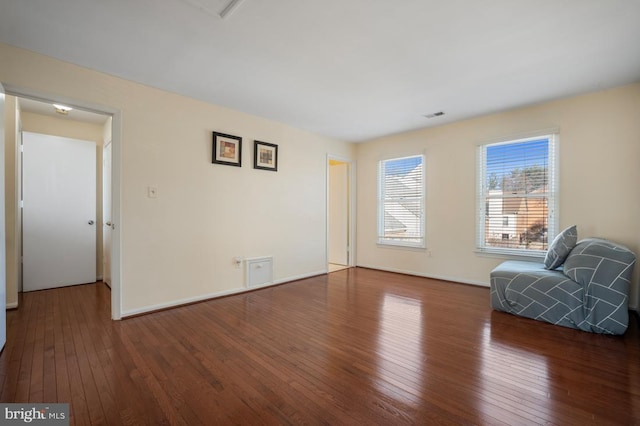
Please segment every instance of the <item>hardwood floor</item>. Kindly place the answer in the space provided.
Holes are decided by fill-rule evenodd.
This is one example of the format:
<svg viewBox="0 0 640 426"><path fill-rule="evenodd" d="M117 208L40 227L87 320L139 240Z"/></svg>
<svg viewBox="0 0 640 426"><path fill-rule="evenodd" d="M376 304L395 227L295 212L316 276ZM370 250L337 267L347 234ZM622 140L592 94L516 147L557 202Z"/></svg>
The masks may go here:
<svg viewBox="0 0 640 426"><path fill-rule="evenodd" d="M244 424L510 424L640 424L640 334L636 316L624 337L601 336L554 326L489 310L489 289L357 268L116 322L109 320L109 289L101 283L23 294L19 310L8 312L8 343L0 358L1 402L70 402L73 424Z"/></svg>

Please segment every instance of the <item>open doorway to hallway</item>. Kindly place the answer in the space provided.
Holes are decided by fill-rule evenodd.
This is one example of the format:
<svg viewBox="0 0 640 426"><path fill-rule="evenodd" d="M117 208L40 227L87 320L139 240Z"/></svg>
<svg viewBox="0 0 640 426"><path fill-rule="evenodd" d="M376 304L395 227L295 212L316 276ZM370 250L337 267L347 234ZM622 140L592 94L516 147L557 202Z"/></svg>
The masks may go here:
<svg viewBox="0 0 640 426"><path fill-rule="evenodd" d="M8 287L13 286L18 292L78 284L101 282L105 274L103 236L104 232L103 208L104 198L110 198L111 194L103 192L103 147L111 140L112 124L110 115L74 109L69 109L63 106L19 96L16 100L15 114L16 130L15 144L7 148L14 161L8 161L7 176L13 176L13 181L7 184L13 190L6 193L7 203L16 208L7 208L14 213L7 221L13 233L13 244L7 247ZM73 167L56 163L56 155L35 155L42 148L57 153L59 143L79 146L90 155L78 157L77 162L88 163L82 164L84 187L72 194L73 200L85 200L81 214L80 235L73 234L70 230L63 230L63 234L50 233L46 230L59 231L65 227L62 220L55 220L47 225L42 223L54 215L52 204L65 204L76 207L76 202L58 199L59 203L46 202L39 207L32 201L50 196L45 187L69 187L67 172ZM52 253L64 253L64 261L71 260L73 253L79 253L79 263L59 265L65 276L53 278L54 268L46 263L54 257ZM38 270L43 271L39 285L34 286L25 281ZM44 247L44 256L37 251ZM76 274L76 269L87 270ZM62 161L71 156L62 155ZM83 276L78 282L75 276ZM42 161L34 163L39 156ZM69 215L77 209L72 207Z"/></svg>
<svg viewBox="0 0 640 426"><path fill-rule="evenodd" d="M328 169L328 194L327 198L328 206L327 246L328 272L333 272L353 266L353 230L352 217L353 213L352 190L352 171L353 165L350 160L342 159L329 156L327 165Z"/></svg>

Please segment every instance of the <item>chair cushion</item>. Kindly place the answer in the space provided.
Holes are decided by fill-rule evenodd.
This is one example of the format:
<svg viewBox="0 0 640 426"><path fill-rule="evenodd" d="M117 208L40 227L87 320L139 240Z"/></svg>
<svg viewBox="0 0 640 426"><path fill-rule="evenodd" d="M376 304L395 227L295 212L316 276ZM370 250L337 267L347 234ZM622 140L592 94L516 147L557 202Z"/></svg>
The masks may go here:
<svg viewBox="0 0 640 426"><path fill-rule="evenodd" d="M491 305L494 309L571 328L577 328L582 319L583 295L583 287L570 279L559 270L547 270L542 263L538 263L522 261L506 261L499 265L490 274L491 298Z"/></svg>
<svg viewBox="0 0 640 426"><path fill-rule="evenodd" d="M557 235L549 247L544 260L545 268L550 270L555 269L564 263L566 258L577 243L577 229L575 225L571 226L572 227L567 228Z"/></svg>

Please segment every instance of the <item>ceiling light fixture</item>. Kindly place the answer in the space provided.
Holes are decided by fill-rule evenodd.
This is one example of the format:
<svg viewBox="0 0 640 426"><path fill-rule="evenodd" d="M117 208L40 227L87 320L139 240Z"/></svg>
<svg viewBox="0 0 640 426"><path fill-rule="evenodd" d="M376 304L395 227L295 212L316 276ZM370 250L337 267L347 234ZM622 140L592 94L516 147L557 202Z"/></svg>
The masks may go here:
<svg viewBox="0 0 640 426"><path fill-rule="evenodd" d="M231 0L231 1L219 14L220 18L225 19L232 15L234 13L244 0Z"/></svg>
<svg viewBox="0 0 640 426"><path fill-rule="evenodd" d="M430 118L428 119L437 117L442 116L445 114L443 111L433 113L424 115L424 117L428 118Z"/></svg>
<svg viewBox="0 0 640 426"><path fill-rule="evenodd" d="M63 105L59 104L53 104L53 106L56 112L63 115L67 115L69 111L71 111L73 108Z"/></svg>

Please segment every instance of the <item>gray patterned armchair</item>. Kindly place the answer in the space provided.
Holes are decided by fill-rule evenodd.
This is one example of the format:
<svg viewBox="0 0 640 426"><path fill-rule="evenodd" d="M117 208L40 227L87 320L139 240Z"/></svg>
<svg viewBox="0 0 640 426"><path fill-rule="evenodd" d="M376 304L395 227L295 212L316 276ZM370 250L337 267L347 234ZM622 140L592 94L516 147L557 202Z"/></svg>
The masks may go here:
<svg viewBox="0 0 640 426"><path fill-rule="evenodd" d="M623 335L628 325L628 309L629 287L636 255L624 246L606 240L591 238L578 242L569 253L561 269L547 270L542 263L515 261L507 261L501 264L492 271L490 280L491 292L491 305L493 309L554 324L596 333Z"/></svg>

